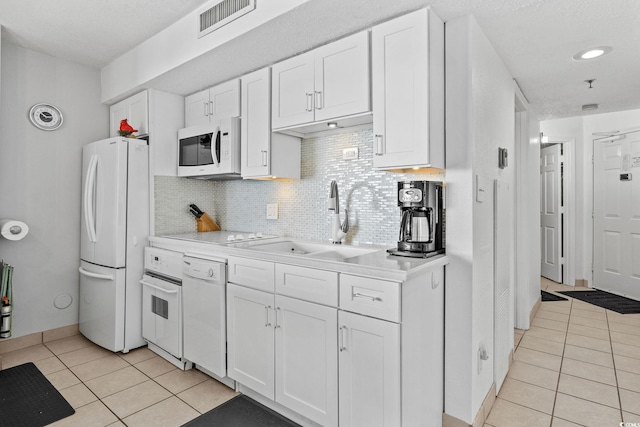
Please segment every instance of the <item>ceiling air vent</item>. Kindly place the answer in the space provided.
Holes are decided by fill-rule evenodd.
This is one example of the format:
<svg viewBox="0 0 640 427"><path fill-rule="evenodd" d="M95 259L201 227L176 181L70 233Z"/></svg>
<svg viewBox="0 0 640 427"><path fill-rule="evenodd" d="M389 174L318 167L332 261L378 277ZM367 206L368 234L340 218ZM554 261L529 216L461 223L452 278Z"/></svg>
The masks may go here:
<svg viewBox="0 0 640 427"><path fill-rule="evenodd" d="M255 0L222 0L212 7L201 12L199 16L199 27L198 38L202 37L255 9Z"/></svg>

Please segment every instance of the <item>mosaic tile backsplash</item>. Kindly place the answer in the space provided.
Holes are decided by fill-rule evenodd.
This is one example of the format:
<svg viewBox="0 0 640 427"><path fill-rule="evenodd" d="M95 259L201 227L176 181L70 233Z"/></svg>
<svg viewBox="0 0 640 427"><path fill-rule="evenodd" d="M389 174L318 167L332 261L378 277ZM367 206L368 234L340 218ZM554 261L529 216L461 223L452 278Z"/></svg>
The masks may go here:
<svg viewBox="0 0 640 427"><path fill-rule="evenodd" d="M341 218L344 222L344 210L348 208L350 228L345 241L352 243L367 243L394 246L398 239L400 215L396 202L397 180L444 180L444 172L416 173L398 173L373 170L373 134L371 128L301 140L301 179L286 181L260 181L246 180L224 181L205 181L182 178L155 176L155 234L160 235L196 231L195 221L188 210L189 203L195 203L217 221L223 229L250 232L255 232L315 240L329 240L331 236L331 220L333 214L327 208L331 179L338 182ZM278 203L279 220L266 220L266 203ZM357 147L360 152L357 160L342 160L343 149Z"/></svg>

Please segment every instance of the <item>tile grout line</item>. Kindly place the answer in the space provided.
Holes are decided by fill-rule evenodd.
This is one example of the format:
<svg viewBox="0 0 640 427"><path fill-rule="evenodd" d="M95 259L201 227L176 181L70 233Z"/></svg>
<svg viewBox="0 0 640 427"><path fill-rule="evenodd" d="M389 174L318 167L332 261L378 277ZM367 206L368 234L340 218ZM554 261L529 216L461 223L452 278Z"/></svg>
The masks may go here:
<svg viewBox="0 0 640 427"><path fill-rule="evenodd" d="M558 395L559 385L562 373L562 369L564 362L564 356L566 349L568 333L568 325L571 318L571 313L573 306L573 300L569 299L570 302L569 307L569 318L567 324L567 331L565 334L565 338L563 344L563 349L561 357L560 364L554 397L551 414L551 424L553 424L553 420L555 415L556 404Z"/></svg>
<svg viewBox="0 0 640 427"><path fill-rule="evenodd" d="M609 314L605 310L605 315L607 323L609 336L609 342L611 350L613 367L614 372L614 376L616 383L616 391L618 398L619 407L620 413L620 420L623 421L624 419L622 402L620 392L620 388L618 380L618 373L616 367L616 361L613 349L609 319Z"/></svg>

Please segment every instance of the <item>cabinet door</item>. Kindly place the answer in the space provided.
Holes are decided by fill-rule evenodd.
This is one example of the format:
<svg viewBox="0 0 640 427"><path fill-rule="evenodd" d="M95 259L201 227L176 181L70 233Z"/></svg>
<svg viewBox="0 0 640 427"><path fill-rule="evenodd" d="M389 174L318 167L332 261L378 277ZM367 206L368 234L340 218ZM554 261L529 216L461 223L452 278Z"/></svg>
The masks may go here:
<svg viewBox="0 0 640 427"><path fill-rule="evenodd" d="M133 128L138 130L137 135L143 135L148 134L148 94L146 90L129 98L128 99L128 122Z"/></svg>
<svg viewBox="0 0 640 427"><path fill-rule="evenodd" d="M444 86L444 80L437 82L430 74L435 71L439 79L440 73L435 66L444 67L444 58L438 54L439 50L430 44L429 17L427 9L423 9L379 25L372 29L372 53L374 156L374 168L400 168L416 166L444 167L444 164L432 164L430 144L441 144L444 148L444 115L444 98L440 99L440 92ZM430 60L440 62L430 67ZM434 39L438 39L439 34L434 34Z"/></svg>
<svg viewBox="0 0 640 427"><path fill-rule="evenodd" d="M272 127L275 129L314 121L313 99L314 95L314 52L312 51L273 65L272 70Z"/></svg>
<svg viewBox="0 0 640 427"><path fill-rule="evenodd" d="M274 400L274 332L273 317L274 295L234 285L228 283L227 288L227 375L237 381L270 399Z"/></svg>
<svg viewBox="0 0 640 427"><path fill-rule="evenodd" d="M110 107L110 137L119 136L118 131L120 127L120 123L122 119L127 119L128 124L137 130L136 135L143 135L148 134L148 96L147 91L143 91L115 104Z"/></svg>
<svg viewBox="0 0 640 427"><path fill-rule="evenodd" d="M127 110L127 100L124 100L110 106L110 131L109 136L114 137L119 136L118 132L120 125L120 121L125 118L127 118L128 113Z"/></svg>
<svg viewBox="0 0 640 427"><path fill-rule="evenodd" d="M369 35L368 30L324 46L315 50L315 90L314 95L315 121L319 121L354 114L370 111Z"/></svg>
<svg viewBox="0 0 640 427"><path fill-rule="evenodd" d="M217 120L230 117L236 117L240 116L240 79L235 79L211 88L209 93L210 107L210 120Z"/></svg>
<svg viewBox="0 0 640 427"><path fill-rule="evenodd" d="M266 68L242 77L242 100L241 105L242 109L241 132L241 171L243 178L270 175L271 119L270 115L271 101L270 87L271 83L270 69Z"/></svg>
<svg viewBox="0 0 640 427"><path fill-rule="evenodd" d="M276 329L276 401L324 426L338 426L338 410L337 385L338 377L337 354L337 309L276 295L275 325Z"/></svg>
<svg viewBox="0 0 640 427"><path fill-rule="evenodd" d="M355 427L392 427L401 425L400 336L400 325L398 324L346 312L339 311L339 369L340 425Z"/></svg>
<svg viewBox="0 0 640 427"><path fill-rule="evenodd" d="M209 95L209 89L204 90L185 97L185 127L188 127L196 125L209 123L209 117L211 109Z"/></svg>

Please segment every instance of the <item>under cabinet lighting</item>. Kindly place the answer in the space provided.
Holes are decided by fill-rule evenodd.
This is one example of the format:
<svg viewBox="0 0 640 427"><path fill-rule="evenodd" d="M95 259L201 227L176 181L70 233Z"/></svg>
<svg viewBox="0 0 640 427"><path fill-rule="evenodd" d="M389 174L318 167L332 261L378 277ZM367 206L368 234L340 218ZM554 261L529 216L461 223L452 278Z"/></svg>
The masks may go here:
<svg viewBox="0 0 640 427"><path fill-rule="evenodd" d="M328 122L327 125L330 128L337 128L338 124L335 122Z"/></svg>

